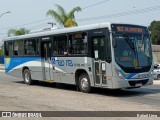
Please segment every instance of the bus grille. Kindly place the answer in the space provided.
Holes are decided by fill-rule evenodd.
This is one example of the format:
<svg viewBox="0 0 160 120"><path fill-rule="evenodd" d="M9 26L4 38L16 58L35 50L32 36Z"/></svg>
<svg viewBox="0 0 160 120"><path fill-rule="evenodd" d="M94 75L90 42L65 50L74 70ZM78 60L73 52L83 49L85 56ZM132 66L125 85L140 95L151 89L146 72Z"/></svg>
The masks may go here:
<svg viewBox="0 0 160 120"><path fill-rule="evenodd" d="M132 86L136 86L136 84L141 83L143 85L148 84L146 83L150 80L148 79L144 80L140 80L136 81L128 81L131 87Z"/></svg>

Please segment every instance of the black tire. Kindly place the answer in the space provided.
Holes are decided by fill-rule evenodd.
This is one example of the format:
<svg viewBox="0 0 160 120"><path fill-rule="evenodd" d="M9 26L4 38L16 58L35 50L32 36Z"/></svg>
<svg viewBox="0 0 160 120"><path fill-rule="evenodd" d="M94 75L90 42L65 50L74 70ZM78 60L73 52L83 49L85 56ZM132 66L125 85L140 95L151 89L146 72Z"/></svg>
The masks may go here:
<svg viewBox="0 0 160 120"><path fill-rule="evenodd" d="M85 93L89 93L91 91L91 87L90 80L87 74L85 73L84 73L80 75L79 78L79 83L78 83L80 91Z"/></svg>
<svg viewBox="0 0 160 120"><path fill-rule="evenodd" d="M25 84L28 85L32 85L33 84L33 80L31 78L30 70L29 69L25 69L23 73L23 79Z"/></svg>
<svg viewBox="0 0 160 120"><path fill-rule="evenodd" d="M157 77L158 80L160 80L160 74L158 74Z"/></svg>

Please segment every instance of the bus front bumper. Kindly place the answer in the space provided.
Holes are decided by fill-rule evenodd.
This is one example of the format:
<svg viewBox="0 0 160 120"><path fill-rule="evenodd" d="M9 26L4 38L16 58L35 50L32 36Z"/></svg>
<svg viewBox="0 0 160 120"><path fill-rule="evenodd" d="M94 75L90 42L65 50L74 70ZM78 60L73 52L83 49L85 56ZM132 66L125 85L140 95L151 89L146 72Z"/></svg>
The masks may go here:
<svg viewBox="0 0 160 120"><path fill-rule="evenodd" d="M112 82L113 82L112 87L114 89L129 88L136 88L148 85L152 85L153 83L153 77L146 78L142 79L121 79L117 77L113 77Z"/></svg>

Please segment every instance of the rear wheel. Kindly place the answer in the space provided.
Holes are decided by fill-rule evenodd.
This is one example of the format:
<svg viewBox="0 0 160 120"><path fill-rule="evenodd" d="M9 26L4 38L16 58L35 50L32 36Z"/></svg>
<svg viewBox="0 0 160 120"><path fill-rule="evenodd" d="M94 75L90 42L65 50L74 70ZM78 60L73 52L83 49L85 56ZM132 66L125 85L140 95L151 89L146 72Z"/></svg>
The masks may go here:
<svg viewBox="0 0 160 120"><path fill-rule="evenodd" d="M89 93L91 90L90 80L87 74L84 73L80 75L79 78L79 87L82 92Z"/></svg>
<svg viewBox="0 0 160 120"><path fill-rule="evenodd" d="M23 73L23 77L24 83L28 85L32 85L33 84L33 80L31 78L30 70L29 69L25 69Z"/></svg>

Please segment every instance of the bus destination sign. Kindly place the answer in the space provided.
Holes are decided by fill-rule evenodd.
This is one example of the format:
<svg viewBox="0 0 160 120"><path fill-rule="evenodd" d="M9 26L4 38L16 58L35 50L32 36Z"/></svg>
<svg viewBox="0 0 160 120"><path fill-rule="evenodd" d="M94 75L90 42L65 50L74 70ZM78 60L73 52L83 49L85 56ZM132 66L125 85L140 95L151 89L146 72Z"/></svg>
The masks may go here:
<svg viewBox="0 0 160 120"><path fill-rule="evenodd" d="M129 33L145 33L146 31L145 27L143 27L132 25L133 26L129 25L112 25L112 30L116 32L120 32Z"/></svg>
<svg viewBox="0 0 160 120"><path fill-rule="evenodd" d="M129 32L138 33L142 33L142 28L129 27L125 26L127 27L117 26L117 31L120 32Z"/></svg>

